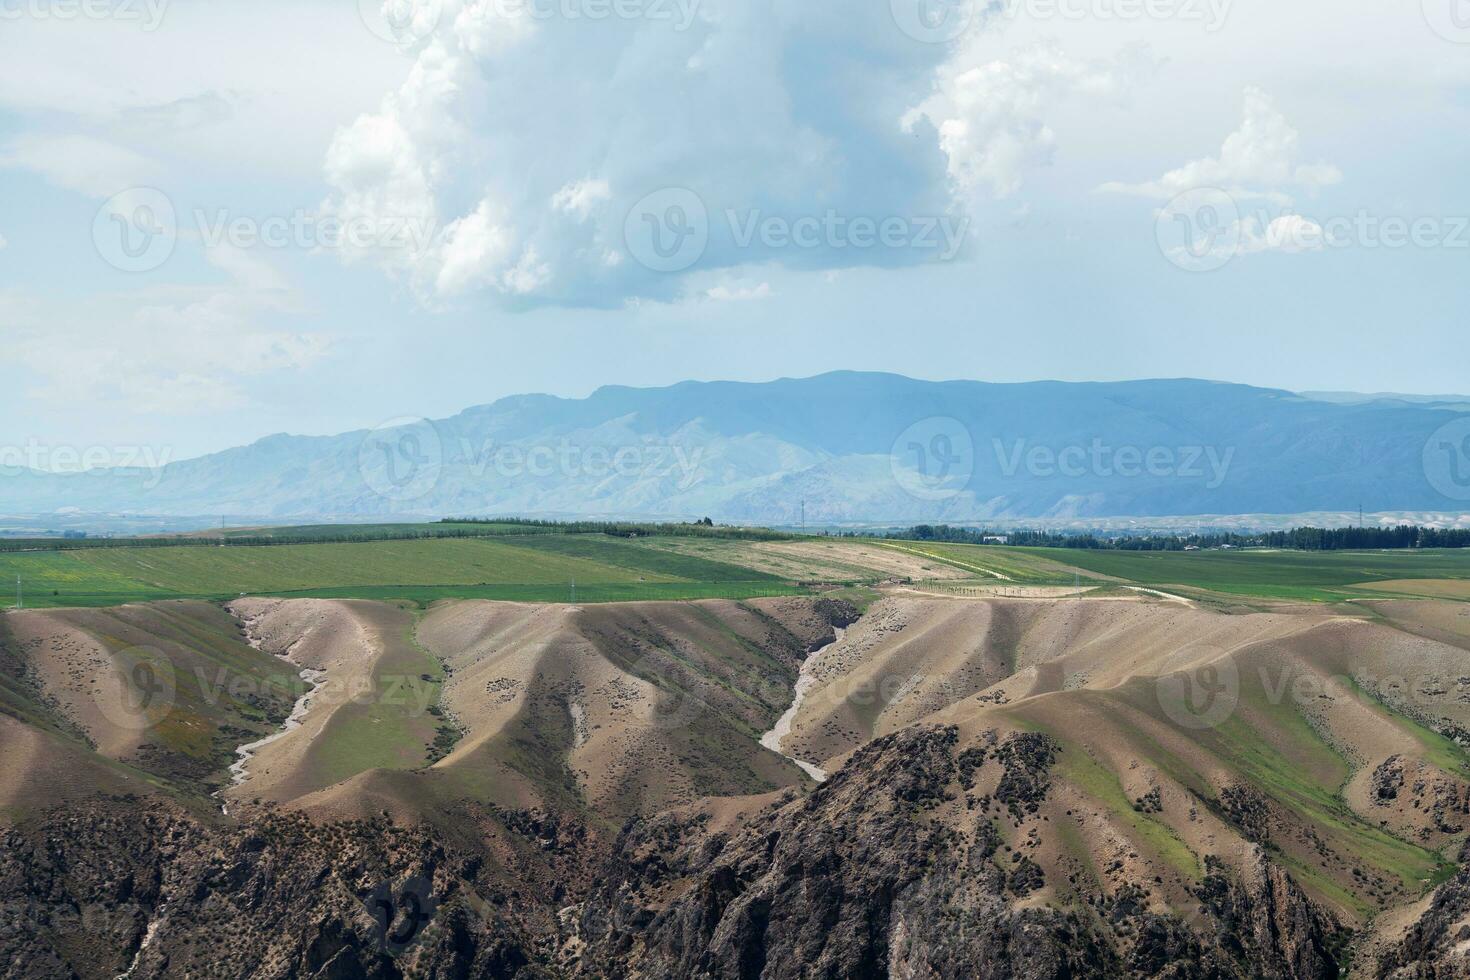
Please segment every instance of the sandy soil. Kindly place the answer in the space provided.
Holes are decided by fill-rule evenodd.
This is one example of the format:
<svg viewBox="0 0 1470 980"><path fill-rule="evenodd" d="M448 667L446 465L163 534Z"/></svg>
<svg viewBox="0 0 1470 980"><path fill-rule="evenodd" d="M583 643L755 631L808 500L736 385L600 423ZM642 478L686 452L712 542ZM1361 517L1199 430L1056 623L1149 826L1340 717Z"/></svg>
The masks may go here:
<svg viewBox="0 0 1470 980"><path fill-rule="evenodd" d="M1454 579L1403 579L1359 583L1353 587L1382 592L1450 599L1470 600L1470 580Z"/></svg>
<svg viewBox="0 0 1470 980"><path fill-rule="evenodd" d="M298 726L256 747L247 767L249 778L222 792L231 801L259 799L287 800L317 788L308 758L313 742L355 692L372 691L373 667L408 621L405 614L394 607L376 603L343 600L246 598L230 603L229 610L242 622L252 646L287 660L295 667L323 675L324 684L312 699Z"/></svg>
<svg viewBox="0 0 1470 980"><path fill-rule="evenodd" d="M113 651L97 634L120 632L107 612L99 610L17 611L6 616L12 635L48 697L54 698L58 709L90 736L101 754L115 760L130 757L147 738L146 724L141 720L130 725L130 690L128 674L115 662Z"/></svg>
<svg viewBox="0 0 1470 980"><path fill-rule="evenodd" d="M466 730L461 742L433 770L473 784L475 794L519 799L543 793L559 770L571 778L577 795L598 812L618 815L689 803L711 779L744 778L752 789L800 783L800 770L736 728L731 712L751 713L760 697L785 707L799 662L795 652L787 663L761 663L758 651L769 648L772 629L812 647L833 631L815 617L810 599L769 599L748 602L640 603L586 606L461 602L436 605L421 622L417 639L449 668L443 702ZM532 771L517 757L533 742L551 765Z"/></svg>
<svg viewBox="0 0 1470 980"><path fill-rule="evenodd" d="M857 579L902 578L917 580L949 580L971 578L973 574L933 558L879 545L852 540L749 542L741 543L721 542L717 549L701 548L699 542L668 539L654 542L654 546L731 562L763 572L801 581L848 581Z"/></svg>
<svg viewBox="0 0 1470 980"><path fill-rule="evenodd" d="M32 808L89 796L101 792L121 794L147 791L141 781L107 767L83 749L52 737L38 729L4 715L0 715L0 824L10 813L24 813Z"/></svg>
<svg viewBox="0 0 1470 980"><path fill-rule="evenodd" d="M1416 847L1450 854L1464 835L1441 822L1435 811L1464 814L1470 783L1440 768L1448 750L1421 726L1470 727L1470 604L1390 599L1262 613L1225 614L1174 596L965 598L894 589L847 630L833 631L805 598L577 606L479 602L441 602L421 618L415 639L448 669L443 703L466 731L453 751L428 771L369 770L325 788L309 779L314 744L336 710L330 700L312 701L297 728L259 746L235 799L264 796L338 815L409 814L466 797L519 809L550 803L584 806L614 828L631 815L689 806L733 827L778 793L811 787L791 758L830 772L870 739L916 723L955 724L963 746L990 747L1011 733L1048 733L1064 746L1037 813L1019 818L996 801L1004 765L988 750L970 792L942 804L934 815L970 836L984 819L995 823L1012 855L1024 855L1045 870L1046 886L1026 901L1066 903L1073 889L1141 884L1151 904L1193 915L1199 865L1207 854L1254 875L1265 839L1310 892L1355 925L1365 920L1358 902L1397 910L1418 900L1419 881L1400 881L1392 866L1418 869L1424 853L1383 840L1383 830ZM363 602L253 599L231 604L258 647L351 688L402 636L410 616L395 607ZM109 729L97 688L114 663L92 630L117 626L116 613L92 621L50 613L22 613L7 619L28 662L67 716L95 726L100 744L126 753L128 738ZM58 757L39 732L0 717L0 808L36 790L42 759ZM1180 717L1170 683L1218 683L1223 712L1200 726ZM1386 799L1374 771L1401 769L1403 792Z"/></svg>
<svg viewBox="0 0 1470 980"><path fill-rule="evenodd" d="M957 701L979 697L986 703L1003 704L1057 690L1112 687L1138 676L1188 669L1244 645L1312 626L1316 618L1267 615L1225 617L1176 602L1076 598L1056 600L999 599L993 600L930 599L895 596L881 601L812 667L818 678L793 723L787 749L808 760L830 760L876 735L886 734Z"/></svg>

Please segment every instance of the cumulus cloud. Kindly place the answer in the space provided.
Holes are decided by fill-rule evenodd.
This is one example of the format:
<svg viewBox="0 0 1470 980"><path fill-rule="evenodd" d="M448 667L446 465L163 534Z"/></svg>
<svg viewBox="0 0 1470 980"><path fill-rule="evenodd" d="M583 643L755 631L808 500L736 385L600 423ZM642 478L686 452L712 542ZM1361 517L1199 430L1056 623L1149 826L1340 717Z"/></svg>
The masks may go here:
<svg viewBox="0 0 1470 980"><path fill-rule="evenodd" d="M1260 218L1249 216L1241 220L1240 228L1240 251L1246 254L1275 251L1279 252L1294 253L1322 250L1325 246L1325 232L1317 222L1298 214L1285 214L1272 219L1262 231Z"/></svg>
<svg viewBox="0 0 1470 980"><path fill-rule="evenodd" d="M1198 188L1218 188L1239 199L1252 198L1288 203L1296 191L1313 192L1341 181L1342 175L1337 167L1326 162L1301 163L1298 131L1291 126L1265 91L1252 87L1245 90L1243 118L1240 127L1226 138L1218 156L1199 159L1168 172L1158 179L1141 183L1109 182L1100 190L1165 200Z"/></svg>
<svg viewBox="0 0 1470 980"><path fill-rule="evenodd" d="M1202 227L1191 221L1189 239L1166 250L1166 255L1184 267L1198 267L1203 263L1217 267L1237 257L1270 253L1297 254L1324 250L1328 244L1326 232L1316 221L1299 214L1289 213L1270 219L1257 214L1235 218L1218 227Z"/></svg>
<svg viewBox="0 0 1470 980"><path fill-rule="evenodd" d="M575 215L584 221L600 206L611 199L611 190L607 180L588 178L569 183L556 192L551 201L552 207L560 211Z"/></svg>
<svg viewBox="0 0 1470 980"><path fill-rule="evenodd" d="M933 94L906 114L902 125L912 133L923 121L932 125L947 159L947 172L959 194L972 198L981 193L1000 198L1016 194L1029 171L1051 163L1058 138L1047 122L1047 112L1066 99L1083 98L1098 101L1116 101L1126 96L1137 80L1152 73L1154 66L1143 49L1132 49L1112 60L1082 60L1071 57L1054 45L1045 44L998 59L982 58L978 44L962 51L937 71Z"/></svg>
<svg viewBox="0 0 1470 980"><path fill-rule="evenodd" d="M344 219L430 222L437 232L420 246L351 251L348 260L374 262L407 284L430 307L475 294L510 304L620 305L635 298L674 299L684 295L684 273L768 262L799 268L913 264L932 260L932 253L912 248L801 247L737 234L751 215L793 223L807 217L913 218L943 215L953 207L940 148L903 131L900 119L928 88L948 49L916 42L895 28L887 6L793 5L764 0L735 4L625 3L634 15L590 22L545 14L544 6L444 0L439 17L412 49L413 68L377 108L338 130L325 157L326 211ZM699 236L689 266L670 271L640 252L628 235L634 206L665 190L687 192L694 205L671 212L670 240L688 231Z"/></svg>
<svg viewBox="0 0 1470 980"><path fill-rule="evenodd" d="M704 294L706 299L716 302L738 302L764 299L774 295L769 282L762 282L753 286L738 286L720 285L707 289Z"/></svg>

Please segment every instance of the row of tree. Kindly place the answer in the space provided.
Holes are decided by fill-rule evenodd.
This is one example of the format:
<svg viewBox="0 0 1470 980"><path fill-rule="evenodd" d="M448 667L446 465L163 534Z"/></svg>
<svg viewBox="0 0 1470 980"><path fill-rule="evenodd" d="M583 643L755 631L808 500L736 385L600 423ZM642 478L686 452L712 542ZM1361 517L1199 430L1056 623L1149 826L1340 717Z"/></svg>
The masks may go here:
<svg viewBox="0 0 1470 980"><path fill-rule="evenodd" d="M1287 530L1246 533L1228 532L1188 534L1105 534L1027 530L998 531L938 525L919 525L886 535L891 539L979 544L1004 544L1020 546L1070 548L1086 550L1182 551L1194 548L1271 548L1310 551L1452 548L1470 548L1470 530L1433 528L1410 525L1390 527L1349 527L1333 529L1302 527Z"/></svg>
<svg viewBox="0 0 1470 980"><path fill-rule="evenodd" d="M453 524L476 524L543 529L549 532L572 534L601 534L620 537L669 536L692 536L761 541L790 539L796 535L766 528L716 525L711 518L706 517L700 520L686 523L668 522L567 521L509 518L445 518L440 523Z"/></svg>

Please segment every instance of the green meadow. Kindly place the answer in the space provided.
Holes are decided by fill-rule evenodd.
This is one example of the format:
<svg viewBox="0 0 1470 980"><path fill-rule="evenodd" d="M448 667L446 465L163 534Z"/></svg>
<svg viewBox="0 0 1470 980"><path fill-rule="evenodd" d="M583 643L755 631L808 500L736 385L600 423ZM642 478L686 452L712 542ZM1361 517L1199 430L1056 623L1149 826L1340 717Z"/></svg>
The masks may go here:
<svg viewBox="0 0 1470 980"><path fill-rule="evenodd" d="M406 600L419 604L445 598L594 602L654 599L742 598L800 593L797 583L828 576L794 567L784 578L756 568L745 541L711 536L694 539L559 532L540 527L444 524L340 526L248 530L251 543L199 544L197 536L169 545L130 546L117 541L57 550L0 550L0 608L13 605L17 577L29 607L96 606L171 598L222 599L246 594ZM1372 582L1470 582L1470 549L1354 552L1257 551L1133 552L863 539L822 538L840 548L846 541L919 555L961 570L975 583L1030 585L1144 586L1198 597L1329 602L1376 596ZM839 586L869 585L888 573L865 567L855 546L850 565L824 553L823 567L851 568L850 580L832 583ZM411 537L420 527L427 533L473 531L475 537ZM266 544L277 530L293 543ZM331 538L349 531L360 536L348 542Z"/></svg>
<svg viewBox="0 0 1470 980"><path fill-rule="evenodd" d="M14 605L14 584L18 577L28 607L95 606L169 598L226 598L249 594L408 599L419 602L453 596L564 602L573 596L584 602L639 598L746 597L789 593L795 589L775 577L733 565L660 551L606 536L519 534L510 537L243 546L114 547L60 551L0 553L0 582L6 583L4 605Z"/></svg>
<svg viewBox="0 0 1470 980"><path fill-rule="evenodd" d="M1154 588L1195 590L1260 598L1311 601L1337 601L1374 594L1363 585L1377 581L1413 579L1470 579L1470 550L1340 551L1331 552L1263 551L1137 552L1018 548L1001 550L1053 562L1070 564L1085 570Z"/></svg>

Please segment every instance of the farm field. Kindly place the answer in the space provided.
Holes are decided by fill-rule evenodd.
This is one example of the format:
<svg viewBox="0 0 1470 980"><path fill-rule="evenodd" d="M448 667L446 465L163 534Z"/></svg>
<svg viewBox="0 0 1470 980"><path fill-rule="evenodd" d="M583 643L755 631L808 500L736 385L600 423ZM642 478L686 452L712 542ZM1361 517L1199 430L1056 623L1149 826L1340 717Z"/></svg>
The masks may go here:
<svg viewBox="0 0 1470 980"><path fill-rule="evenodd" d="M1071 585L1080 577L1085 585L1090 579L1082 563L1072 561L1072 552L1064 549L1030 549L996 546L923 541L883 541L882 545L895 551L936 559L966 571L972 576L989 581L1008 581L1023 585ZM1091 581L1096 584L1108 576L1094 576Z"/></svg>
<svg viewBox="0 0 1470 980"><path fill-rule="evenodd" d="M98 606L166 598L227 598L246 594L429 600L453 596L547 601L568 599L575 581L578 601L643 598L695 598L785 594L793 590L775 576L693 556L680 556L601 536L520 535L515 542L492 539L406 540L224 548L203 546L81 549L67 551L0 554L0 580L10 584L20 578L27 607ZM14 605L14 591L8 588L4 606Z"/></svg>
<svg viewBox="0 0 1470 980"><path fill-rule="evenodd" d="M1093 573L1159 589L1193 590L1268 599L1331 602L1377 594L1372 583L1384 582L1386 591L1407 592L1406 580L1470 580L1470 550L1296 552L1275 551L1130 552L1016 548L1003 550L1006 557L1017 555L1043 561L1068 562Z"/></svg>
<svg viewBox="0 0 1470 980"><path fill-rule="evenodd" d="M465 538L404 538L405 530L456 528L460 525L368 525L367 534L399 534L399 538L219 547L206 545L73 547L66 550L0 552L0 608L14 606L17 578L27 607L90 607L173 598L225 599L246 595L407 600L421 605L451 597L531 602L677 600L788 595L823 587L871 586L888 579L927 583L943 591L968 586L1120 588L1133 585L1203 599L1326 602L1389 596L1470 599L1470 550L1324 552L1273 551L1129 552L830 537L766 541L706 536L655 535L632 538L596 533L510 531ZM306 529L306 536L331 537L332 525ZM252 532L258 540L273 529Z"/></svg>
<svg viewBox="0 0 1470 980"><path fill-rule="evenodd" d="M648 538L642 543L644 547L718 561L736 563L748 569L792 580L841 583L854 582L873 582L886 578L907 578L919 580L967 578L976 573L957 564L898 545L907 543L835 537L828 537L778 541L749 541L675 537Z"/></svg>

